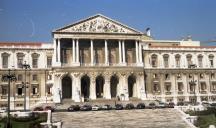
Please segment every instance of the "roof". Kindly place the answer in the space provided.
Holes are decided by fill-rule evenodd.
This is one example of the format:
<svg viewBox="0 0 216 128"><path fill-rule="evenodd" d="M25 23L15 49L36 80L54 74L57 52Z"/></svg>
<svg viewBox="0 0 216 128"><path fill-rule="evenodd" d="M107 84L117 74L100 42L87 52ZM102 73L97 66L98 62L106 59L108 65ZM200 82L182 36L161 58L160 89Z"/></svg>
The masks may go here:
<svg viewBox="0 0 216 128"><path fill-rule="evenodd" d="M40 46L44 43L41 42L0 42L0 46Z"/></svg>
<svg viewBox="0 0 216 128"><path fill-rule="evenodd" d="M216 46L148 46L151 48L195 48L199 49L202 48L200 49L204 48L206 49L207 48L216 48Z"/></svg>
<svg viewBox="0 0 216 128"><path fill-rule="evenodd" d="M105 25L105 26L102 27L107 27L106 25L108 24L108 25L112 24L110 25L116 25L116 27L122 27L120 28L126 30L130 32L129 35L130 33L137 34L143 34L143 33L133 28L129 27L128 26L121 23L115 20L109 18L101 14L97 14L93 16L87 18L71 24L65 26L57 29L53 30L53 33L58 32L66 32L64 31L70 28L71 28L69 32L75 32L82 33L86 33L87 31L83 31L83 28L81 31L77 30L84 27L88 27L88 31L89 29L89 27L92 27L94 25L97 27L96 30L96 31L92 31L90 32L99 33L116 33L118 32L110 32L107 28L108 32L106 31L101 32L97 32L97 29L99 27L101 27L94 24L92 25L93 24L89 24L89 22L95 19L100 18L107 22L108 23L101 22L103 23L99 22L99 23L103 25ZM98 23L98 20L96 20L96 24ZM118 33L122 33L122 31L119 31ZM73 29L76 28L76 30ZM88 23L86 24L83 23ZM86 26L83 25L88 25ZM103 29L105 28L101 28Z"/></svg>

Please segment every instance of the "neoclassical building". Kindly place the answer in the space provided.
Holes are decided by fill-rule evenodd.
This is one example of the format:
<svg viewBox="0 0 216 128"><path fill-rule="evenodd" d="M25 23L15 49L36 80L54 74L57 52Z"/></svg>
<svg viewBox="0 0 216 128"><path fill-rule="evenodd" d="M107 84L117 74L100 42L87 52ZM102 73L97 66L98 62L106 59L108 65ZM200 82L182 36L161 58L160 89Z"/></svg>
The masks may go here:
<svg viewBox="0 0 216 128"><path fill-rule="evenodd" d="M10 93L11 103L11 109L17 109L22 108L24 103L24 99L23 82L27 82L27 89L26 96L28 108L36 104L49 102L58 103L65 99L74 102L84 102L90 100L112 100L118 97L122 100L128 101L133 100L160 100L164 102L172 102L176 103L182 101L200 102L205 101L216 102L216 56L216 47L212 46L210 47L200 46L200 41L193 41L189 38L184 40L175 41L169 40L156 40L152 38L149 29L145 32L141 32L116 21L100 14L88 18L52 31L53 43L0 43L0 75L8 73L8 69L12 69L12 71L17 77L17 81L11 83L11 89ZM7 89L8 83L4 81L0 81L0 106L7 106ZM25 71L21 65L24 63L30 64L31 69Z"/></svg>

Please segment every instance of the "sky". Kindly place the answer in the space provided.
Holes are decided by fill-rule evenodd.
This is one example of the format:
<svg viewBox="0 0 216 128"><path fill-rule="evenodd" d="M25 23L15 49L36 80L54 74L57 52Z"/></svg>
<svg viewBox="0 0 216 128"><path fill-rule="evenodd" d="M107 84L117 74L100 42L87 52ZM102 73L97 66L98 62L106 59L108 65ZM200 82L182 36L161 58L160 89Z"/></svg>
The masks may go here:
<svg viewBox="0 0 216 128"><path fill-rule="evenodd" d="M156 40L180 40L190 34L194 40L206 41L209 40L216 40L216 0L0 0L0 42L6 41L7 42L46 42L48 43L52 42L52 37L51 32L55 29L73 23L77 21L99 13L116 20L140 31L145 32L146 28L150 27L152 35ZM216 45L216 43L206 43L206 45Z"/></svg>

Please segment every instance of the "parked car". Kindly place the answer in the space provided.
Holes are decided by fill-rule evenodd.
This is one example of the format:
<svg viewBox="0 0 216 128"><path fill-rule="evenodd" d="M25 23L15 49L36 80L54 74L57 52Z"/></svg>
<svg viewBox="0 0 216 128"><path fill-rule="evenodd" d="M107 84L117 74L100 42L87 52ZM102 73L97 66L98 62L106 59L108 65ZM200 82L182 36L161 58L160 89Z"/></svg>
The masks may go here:
<svg viewBox="0 0 216 128"><path fill-rule="evenodd" d="M175 104L173 102L169 102L166 106L169 108L174 108Z"/></svg>
<svg viewBox="0 0 216 128"><path fill-rule="evenodd" d="M54 107L50 106L45 106L44 109L46 111L51 110L51 112L54 112L55 108L54 110Z"/></svg>
<svg viewBox="0 0 216 128"><path fill-rule="evenodd" d="M36 107L32 110L35 111L43 111L44 110L43 107L39 106L37 107Z"/></svg>
<svg viewBox="0 0 216 128"><path fill-rule="evenodd" d="M177 106L184 106L184 102L177 102Z"/></svg>
<svg viewBox="0 0 216 128"><path fill-rule="evenodd" d="M105 104L107 105L103 105L101 109L104 110L111 110L112 109L111 105Z"/></svg>
<svg viewBox="0 0 216 128"><path fill-rule="evenodd" d="M216 103L212 103L211 102L210 107L216 108Z"/></svg>
<svg viewBox="0 0 216 128"><path fill-rule="evenodd" d="M148 108L152 109L156 108L156 104L153 102L149 103L149 104Z"/></svg>
<svg viewBox="0 0 216 128"><path fill-rule="evenodd" d="M92 106L90 105L84 105L80 107L80 110L83 111L88 111L92 110Z"/></svg>
<svg viewBox="0 0 216 128"><path fill-rule="evenodd" d="M127 110L131 109L134 109L135 108L133 104L132 103L128 103L127 105L126 103L125 109L129 109Z"/></svg>
<svg viewBox="0 0 216 128"><path fill-rule="evenodd" d="M158 106L156 107L159 108L166 108L166 103L162 102L159 102Z"/></svg>
<svg viewBox="0 0 216 128"><path fill-rule="evenodd" d="M116 110L123 110L123 105L121 104L116 104L115 107Z"/></svg>
<svg viewBox="0 0 216 128"><path fill-rule="evenodd" d="M141 103L137 104L136 108L139 109L144 109L145 108L145 104L144 103Z"/></svg>
<svg viewBox="0 0 216 128"><path fill-rule="evenodd" d="M78 105L71 105L70 108L69 106L67 110L70 112L75 111L79 111L80 110L80 106Z"/></svg>
<svg viewBox="0 0 216 128"><path fill-rule="evenodd" d="M101 110L101 107L97 105L94 105L92 108L93 111L96 111Z"/></svg>

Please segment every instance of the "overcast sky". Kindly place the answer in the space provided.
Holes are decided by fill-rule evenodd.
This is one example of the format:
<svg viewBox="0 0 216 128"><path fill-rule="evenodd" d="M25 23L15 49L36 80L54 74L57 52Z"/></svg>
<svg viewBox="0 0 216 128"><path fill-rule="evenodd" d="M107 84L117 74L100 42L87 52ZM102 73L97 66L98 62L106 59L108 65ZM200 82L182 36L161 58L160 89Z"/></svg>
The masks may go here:
<svg viewBox="0 0 216 128"><path fill-rule="evenodd" d="M188 35L192 35L193 39L196 40L206 41L207 40L216 39L216 0L84 0L14 0L0 0L0 41L47 42L51 42L52 40L51 32L52 30L88 17L99 13L123 23L138 30L143 31L149 26L155 39L179 40Z"/></svg>

